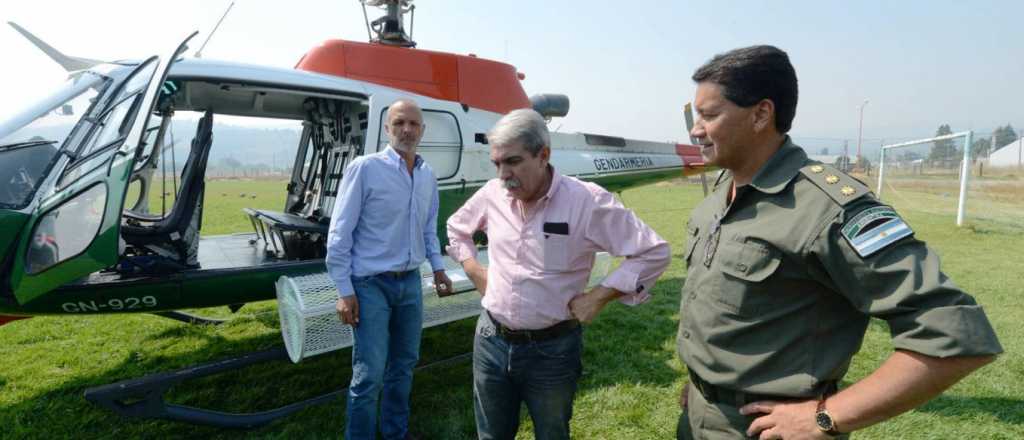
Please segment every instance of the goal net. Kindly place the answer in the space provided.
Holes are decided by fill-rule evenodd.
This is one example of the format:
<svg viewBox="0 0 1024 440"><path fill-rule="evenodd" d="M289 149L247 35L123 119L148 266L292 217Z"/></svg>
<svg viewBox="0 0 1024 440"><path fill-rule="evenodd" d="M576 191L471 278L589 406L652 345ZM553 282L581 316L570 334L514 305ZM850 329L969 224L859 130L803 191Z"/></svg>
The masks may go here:
<svg viewBox="0 0 1024 440"><path fill-rule="evenodd" d="M882 146L878 166L876 194L888 203L896 205L901 209L910 209L940 216L947 216L961 226L966 223L982 223L1024 228L1024 181L1019 171L988 167L985 159L972 152L972 144L976 139L973 132L968 131Z"/></svg>

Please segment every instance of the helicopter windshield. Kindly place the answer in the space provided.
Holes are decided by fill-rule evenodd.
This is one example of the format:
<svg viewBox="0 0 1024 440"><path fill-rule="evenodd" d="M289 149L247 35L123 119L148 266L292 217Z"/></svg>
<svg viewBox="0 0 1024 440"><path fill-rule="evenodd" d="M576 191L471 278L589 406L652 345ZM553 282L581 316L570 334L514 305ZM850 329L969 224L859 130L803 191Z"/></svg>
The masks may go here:
<svg viewBox="0 0 1024 440"><path fill-rule="evenodd" d="M0 209L18 209L26 206L55 160L57 152L71 133L81 116L87 114L96 101L99 94L109 81L103 76L90 72L84 72L70 79L53 93L4 121L0 122Z"/></svg>

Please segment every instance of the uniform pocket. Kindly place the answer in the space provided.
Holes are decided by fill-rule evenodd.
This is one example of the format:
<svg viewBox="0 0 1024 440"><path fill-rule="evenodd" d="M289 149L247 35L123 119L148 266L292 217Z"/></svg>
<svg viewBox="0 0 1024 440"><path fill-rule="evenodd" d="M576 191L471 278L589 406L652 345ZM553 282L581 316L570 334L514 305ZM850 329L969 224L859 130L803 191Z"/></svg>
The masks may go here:
<svg viewBox="0 0 1024 440"><path fill-rule="evenodd" d="M781 260L770 246L759 243L750 243L724 242L719 250L722 272L731 277L751 282L761 282L777 270Z"/></svg>
<svg viewBox="0 0 1024 440"><path fill-rule="evenodd" d="M761 305L770 301L769 295L771 294L770 283L765 282L781 265L781 255L775 248L765 243L757 242L743 242L728 240L720 244L716 258L717 265L722 274L720 287L717 293L717 302L731 312L746 315L757 313Z"/></svg>
<svg viewBox="0 0 1024 440"><path fill-rule="evenodd" d="M569 269L569 259L570 255L569 248L569 235L553 234L545 234L543 247L544 251L543 262L545 271L552 272L563 272Z"/></svg>

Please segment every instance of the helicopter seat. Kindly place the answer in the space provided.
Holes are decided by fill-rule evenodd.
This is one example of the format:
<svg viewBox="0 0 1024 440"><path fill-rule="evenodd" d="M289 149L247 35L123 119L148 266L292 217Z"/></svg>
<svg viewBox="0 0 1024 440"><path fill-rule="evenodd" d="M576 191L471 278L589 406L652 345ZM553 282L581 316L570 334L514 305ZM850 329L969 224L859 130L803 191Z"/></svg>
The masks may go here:
<svg viewBox="0 0 1024 440"><path fill-rule="evenodd" d="M245 208L243 210L249 217L258 236L263 240L265 244L272 247L273 251L267 250L275 256L291 259L323 258L325 250L324 245L329 225L294 214L274 211Z"/></svg>
<svg viewBox="0 0 1024 440"><path fill-rule="evenodd" d="M209 111L199 120L196 136L192 141L189 159L182 172L181 183L177 197L171 211L164 216L143 216L137 215L125 216L120 232L126 243L138 249L145 249L147 263L144 267L160 267L164 269L169 265L184 268L194 268L199 266L198 259L199 232L201 228L202 206L205 184L204 180L212 139L213 114ZM154 256L161 262L151 261Z"/></svg>

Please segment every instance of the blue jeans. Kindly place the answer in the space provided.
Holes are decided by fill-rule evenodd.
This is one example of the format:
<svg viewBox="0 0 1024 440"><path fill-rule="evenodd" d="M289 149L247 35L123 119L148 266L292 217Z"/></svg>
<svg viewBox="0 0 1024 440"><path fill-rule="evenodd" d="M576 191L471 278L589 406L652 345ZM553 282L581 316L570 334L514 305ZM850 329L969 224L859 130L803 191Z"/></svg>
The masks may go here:
<svg viewBox="0 0 1024 440"><path fill-rule="evenodd" d="M533 421L536 440L569 439L569 425L572 415L573 399L582 370L582 328L578 327L569 333L551 340L518 344L509 343L496 333L486 310L478 320L474 344L473 368L474 382L474 406L478 436L482 440L510 440L514 438L519 426L520 406L524 402Z"/></svg>
<svg viewBox="0 0 1024 440"><path fill-rule="evenodd" d="M358 302L359 324L354 330L354 343L352 351L352 377L348 393L346 439L376 439L378 401L381 414L380 430L385 439L402 439L407 435L410 412L409 399L412 386L413 370L418 361L423 315L422 289L419 271L414 270L398 278L385 274L363 277L351 277Z"/></svg>

